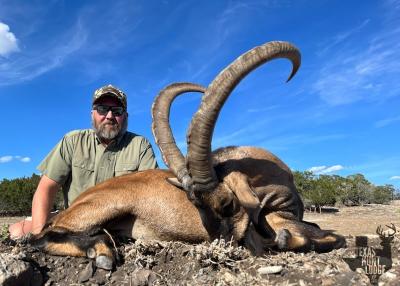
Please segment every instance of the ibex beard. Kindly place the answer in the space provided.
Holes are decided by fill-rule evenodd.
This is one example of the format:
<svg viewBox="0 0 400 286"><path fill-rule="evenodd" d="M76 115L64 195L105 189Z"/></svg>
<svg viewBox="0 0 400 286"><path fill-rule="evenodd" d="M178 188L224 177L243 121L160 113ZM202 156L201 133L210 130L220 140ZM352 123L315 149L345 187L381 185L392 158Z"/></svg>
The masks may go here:
<svg viewBox="0 0 400 286"><path fill-rule="evenodd" d="M286 42L270 42L249 51L238 58L218 75L207 89L199 85L188 83L172 84L160 92L152 107L154 137L169 170L148 170L110 179L83 192L70 207L53 218L42 232L34 238L34 244L45 251L59 255L84 256L95 259L98 267L110 269L115 265L115 255L110 237L102 229L112 230L115 226L119 226L119 235L124 235L137 239L176 240L194 243L213 240L217 238L231 239L247 247L256 255L263 254L266 248L275 248L281 250L324 252L345 246L345 239L341 236L322 230L315 224L303 221L303 204L295 186L290 169L278 158L266 150L255 147L227 147L211 152L211 137L220 110L233 89L245 75L263 63L276 58L289 58L294 66L289 79L295 74L300 64L300 55L296 47ZM187 137L188 153L186 159L177 147L169 125L169 112L171 104L175 97L188 91L205 93L198 111L192 119Z"/></svg>

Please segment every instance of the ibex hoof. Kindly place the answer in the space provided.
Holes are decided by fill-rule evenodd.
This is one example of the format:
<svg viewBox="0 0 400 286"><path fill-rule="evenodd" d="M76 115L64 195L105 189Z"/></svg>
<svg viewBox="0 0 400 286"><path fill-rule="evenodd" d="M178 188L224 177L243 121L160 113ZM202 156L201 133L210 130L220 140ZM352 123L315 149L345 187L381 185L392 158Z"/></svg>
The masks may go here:
<svg viewBox="0 0 400 286"><path fill-rule="evenodd" d="M88 258L94 259L96 256L96 252L94 248L88 248L86 252Z"/></svg>
<svg viewBox="0 0 400 286"><path fill-rule="evenodd" d="M288 248L289 240L291 237L291 236L290 232L286 229L283 229L278 231L275 240L276 244L279 250L284 250Z"/></svg>
<svg viewBox="0 0 400 286"><path fill-rule="evenodd" d="M113 266L113 260L111 258L104 255L101 255L96 257L96 265L99 269L100 268L107 270L112 270Z"/></svg>

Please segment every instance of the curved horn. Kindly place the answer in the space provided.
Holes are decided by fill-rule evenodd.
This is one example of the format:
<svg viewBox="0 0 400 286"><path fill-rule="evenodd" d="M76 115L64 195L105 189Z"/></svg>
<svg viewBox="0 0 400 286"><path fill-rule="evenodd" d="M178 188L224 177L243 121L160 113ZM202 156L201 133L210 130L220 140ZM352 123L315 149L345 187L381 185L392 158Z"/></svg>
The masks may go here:
<svg viewBox="0 0 400 286"><path fill-rule="evenodd" d="M177 146L170 127L169 121L170 107L172 102L176 97L185 92L205 92L205 88L199 85L190 83L175 83L168 86L161 91L154 101L152 107L152 115L153 121L152 126L152 130L155 141L159 148L164 162L172 171L184 187L191 184L191 178L189 177L185 162L185 159L181 152Z"/></svg>
<svg viewBox="0 0 400 286"><path fill-rule="evenodd" d="M217 118L224 103L232 91L236 86L246 75L259 66L266 62L276 58L288 58L292 63L292 71L288 79L288 81L294 76L300 66L301 58L299 51L295 46L289 43L273 41L254 48L239 57L219 74L208 87L204 96L199 109L194 116L191 122L187 136L188 146L187 163L188 169L194 183L193 190L210 190L216 185L217 181L212 165L211 150L211 140Z"/></svg>

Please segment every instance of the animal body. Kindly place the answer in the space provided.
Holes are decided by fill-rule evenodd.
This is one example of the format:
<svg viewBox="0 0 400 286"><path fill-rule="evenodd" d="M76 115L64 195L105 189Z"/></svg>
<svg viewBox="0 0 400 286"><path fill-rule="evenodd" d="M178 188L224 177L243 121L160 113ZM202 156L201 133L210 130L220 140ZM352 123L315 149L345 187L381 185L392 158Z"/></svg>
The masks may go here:
<svg viewBox="0 0 400 286"><path fill-rule="evenodd" d="M44 230L34 238L33 244L47 252L59 255L86 256L95 259L98 267L111 269L116 261L109 238L101 229L118 229L119 233L137 238L194 242L208 241L221 237L234 240L248 247L254 254L261 254L267 246L283 250L306 251L328 251L346 245L343 237L321 229L316 225L303 221L303 204L296 190L290 169L278 158L266 150L255 147L226 147L211 152L212 133L222 106L240 80L259 65L276 58L287 58L293 63L293 69L289 79L295 74L300 65L300 54L294 46L285 42L270 42L253 49L242 55L220 73L207 88L191 83L172 84L160 92L153 105L153 133L169 170L150 170L138 172L108 180L87 190L76 199L70 207L52 219ZM170 106L177 96L190 90L204 93L199 109L193 117L187 137L188 153L185 158L177 147L169 125Z"/></svg>

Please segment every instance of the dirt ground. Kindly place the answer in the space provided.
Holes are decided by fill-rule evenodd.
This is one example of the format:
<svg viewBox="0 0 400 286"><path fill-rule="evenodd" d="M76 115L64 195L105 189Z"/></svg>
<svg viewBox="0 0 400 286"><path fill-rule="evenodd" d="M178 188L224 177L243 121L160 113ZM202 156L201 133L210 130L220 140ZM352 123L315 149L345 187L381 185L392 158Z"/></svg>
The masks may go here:
<svg viewBox="0 0 400 286"><path fill-rule="evenodd" d="M353 235L351 236L362 235L376 235L376 230L379 225L386 225L393 223L400 228L400 200L392 202L390 205L382 205L374 204L362 206L347 207L341 208L339 212L333 213L317 213L309 212L305 213L304 220L317 223L322 229L331 230L335 231L335 232L346 236Z"/></svg>
<svg viewBox="0 0 400 286"><path fill-rule="evenodd" d="M376 226L393 223L400 229L400 200L390 205L370 205L359 207L346 207L335 213L305 213L305 220L317 223L323 229L329 229L346 237L348 248L321 254L313 252L308 253L278 252L270 251L260 257L254 257L245 249L221 240L197 245L186 244L181 242L129 241L118 245L119 261L114 271L106 271L95 267L90 259L84 258L51 256L37 251L26 244L0 239L0 253L22 253L23 260L29 262L33 269L33 281L31 285L294 285L372 285L369 278L364 271L353 266L348 261L355 261L354 252L355 236L363 235L369 238L368 245L379 248L380 241L376 233ZM396 250L391 264L393 275L400 275L400 266L398 254L400 249L399 233L390 247ZM21 217L0 218L0 226L18 221ZM378 285L400 285L396 282L385 282Z"/></svg>

